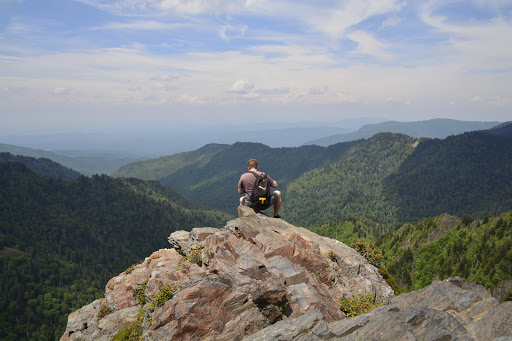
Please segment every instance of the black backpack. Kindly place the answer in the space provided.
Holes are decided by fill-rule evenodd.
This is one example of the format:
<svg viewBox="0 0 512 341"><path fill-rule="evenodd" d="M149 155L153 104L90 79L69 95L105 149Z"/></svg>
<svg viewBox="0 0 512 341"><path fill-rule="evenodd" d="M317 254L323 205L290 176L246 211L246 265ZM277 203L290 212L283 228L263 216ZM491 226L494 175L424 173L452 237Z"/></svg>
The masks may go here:
<svg viewBox="0 0 512 341"><path fill-rule="evenodd" d="M270 188L267 175L263 172L259 174L255 172L251 172L256 178L253 190L250 199L251 205L257 208L265 209L269 207L271 198Z"/></svg>

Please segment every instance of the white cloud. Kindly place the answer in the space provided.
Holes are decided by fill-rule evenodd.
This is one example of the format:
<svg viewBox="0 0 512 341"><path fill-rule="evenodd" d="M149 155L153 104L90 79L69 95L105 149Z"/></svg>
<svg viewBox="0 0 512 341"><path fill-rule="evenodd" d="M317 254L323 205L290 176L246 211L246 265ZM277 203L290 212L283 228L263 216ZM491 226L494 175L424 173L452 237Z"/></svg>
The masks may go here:
<svg viewBox="0 0 512 341"><path fill-rule="evenodd" d="M169 12L186 15L211 14L236 13L246 11L259 5L264 0L75 0L105 11L122 14L142 14L146 13Z"/></svg>
<svg viewBox="0 0 512 341"><path fill-rule="evenodd" d="M172 10L178 13L189 14L216 13L228 13L244 11L257 4L259 1L251 0L161 0L160 7L165 10Z"/></svg>
<svg viewBox="0 0 512 341"><path fill-rule="evenodd" d="M252 93L254 89L254 85L250 82L246 80L237 80L232 86L230 90L230 92L240 94L248 94Z"/></svg>
<svg viewBox="0 0 512 341"><path fill-rule="evenodd" d="M64 96L70 94L71 90L66 88L64 88L58 87L60 88L55 88L52 92L53 95Z"/></svg>
<svg viewBox="0 0 512 341"><path fill-rule="evenodd" d="M127 23L116 23L112 22L99 27L93 28L97 30L103 29L122 30L128 30L126 29L135 30L172 30L184 28L192 26L190 24L178 23L170 23L155 21L149 21L151 20L145 21L141 20Z"/></svg>
<svg viewBox="0 0 512 341"><path fill-rule="evenodd" d="M431 1L422 7L420 14L421 20L436 29L440 34L444 34L448 38L450 50L444 52L458 61L456 67L471 72L512 70L512 45L507 42L512 35L512 22L506 20L502 17L498 15L493 19L488 19L484 21L471 20L463 23L454 23L450 21L449 13L442 15L434 15L433 12L440 13L445 2L435 1Z"/></svg>
<svg viewBox="0 0 512 341"><path fill-rule="evenodd" d="M358 44L356 49L353 53L368 55L373 56L384 59L392 58L392 55L387 52L388 45L379 41L372 35L366 32L358 30L347 35L347 39L348 38Z"/></svg>
<svg viewBox="0 0 512 341"><path fill-rule="evenodd" d="M231 39L244 36L246 31L248 27L245 25L240 27L236 27L231 25L225 25L220 28L219 32L219 36L225 41L230 41Z"/></svg>
<svg viewBox="0 0 512 341"><path fill-rule="evenodd" d="M377 1L367 0L347 0L338 2L338 6L334 8L326 8L322 10L315 8L310 8L310 13L304 13L302 20L310 24L313 30L325 33L335 40L342 38L348 29L376 15L381 15L400 10L404 5L403 1L393 0L381 0Z"/></svg>
<svg viewBox="0 0 512 341"><path fill-rule="evenodd" d="M384 30L384 29L389 27L393 27L397 25L403 21L403 18L401 18L393 16L394 17L390 17L383 21L381 25L378 30L379 31Z"/></svg>

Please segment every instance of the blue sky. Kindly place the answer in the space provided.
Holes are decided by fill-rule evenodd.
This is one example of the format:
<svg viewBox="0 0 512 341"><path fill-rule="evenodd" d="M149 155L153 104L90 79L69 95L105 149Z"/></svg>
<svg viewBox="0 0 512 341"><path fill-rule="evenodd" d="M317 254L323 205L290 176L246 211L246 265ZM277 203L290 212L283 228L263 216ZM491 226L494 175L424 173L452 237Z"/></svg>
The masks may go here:
<svg viewBox="0 0 512 341"><path fill-rule="evenodd" d="M35 130L71 130L117 127L160 127L180 122L185 125L218 122L242 122L254 114L275 122L309 120L332 121L361 116L385 117L393 120L412 121L441 117L465 120L502 121L512 120L512 0L420 1L390 0L310 0L0 0L0 133L4 134Z"/></svg>

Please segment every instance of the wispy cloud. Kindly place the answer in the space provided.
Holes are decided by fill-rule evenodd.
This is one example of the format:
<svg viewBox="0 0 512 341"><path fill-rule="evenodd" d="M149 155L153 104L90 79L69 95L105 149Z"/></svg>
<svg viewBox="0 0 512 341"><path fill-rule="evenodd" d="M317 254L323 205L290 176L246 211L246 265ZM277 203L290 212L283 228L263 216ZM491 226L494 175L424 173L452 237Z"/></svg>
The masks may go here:
<svg viewBox="0 0 512 341"><path fill-rule="evenodd" d="M136 21L123 23L117 22L108 23L102 26L96 27L92 29L99 30L105 29L120 30L173 30L186 28L191 26L191 24L179 23L170 23L151 20L138 20Z"/></svg>
<svg viewBox="0 0 512 341"><path fill-rule="evenodd" d="M393 58L391 54L387 52L388 45L378 40L372 35L366 32L358 30L351 33L347 35L347 38L357 43L357 48L351 53L368 55L384 59L388 59Z"/></svg>

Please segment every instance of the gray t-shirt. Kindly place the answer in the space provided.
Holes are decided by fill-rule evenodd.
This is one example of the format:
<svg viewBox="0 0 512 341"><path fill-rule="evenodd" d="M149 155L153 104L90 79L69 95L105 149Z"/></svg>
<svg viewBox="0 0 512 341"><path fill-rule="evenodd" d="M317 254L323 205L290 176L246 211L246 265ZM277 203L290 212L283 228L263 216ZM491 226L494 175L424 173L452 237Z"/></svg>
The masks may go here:
<svg viewBox="0 0 512 341"><path fill-rule="evenodd" d="M250 203L250 197L252 193L254 186L256 178L255 175L250 172L247 172L241 175L238 185L238 189L239 188L243 189L246 194L245 197L246 202ZM274 184L274 181L267 173L268 183L270 185ZM257 171L256 172L257 174L261 174L263 172Z"/></svg>

